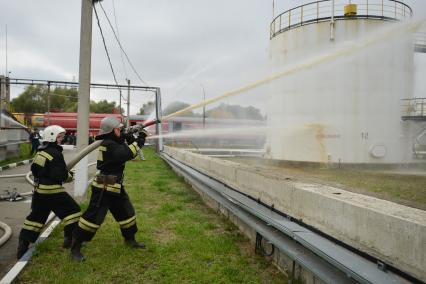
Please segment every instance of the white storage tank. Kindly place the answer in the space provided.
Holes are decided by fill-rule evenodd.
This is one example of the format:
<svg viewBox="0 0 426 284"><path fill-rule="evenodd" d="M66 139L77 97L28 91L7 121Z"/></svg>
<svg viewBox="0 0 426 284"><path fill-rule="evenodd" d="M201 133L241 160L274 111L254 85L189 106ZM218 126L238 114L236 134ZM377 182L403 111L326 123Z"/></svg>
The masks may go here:
<svg viewBox="0 0 426 284"><path fill-rule="evenodd" d="M386 28L411 18L412 14L411 8L402 2L389 0L369 1L333 1L317 1L288 10L275 18L271 25L270 55L278 70L299 66L305 61L309 62L313 58L324 58L320 63L274 81L272 88L272 95L268 107L268 120L269 130L266 150L269 158L282 160L326 163L373 164L395 164L425 161L412 153L416 138L425 126L421 119L403 119L405 104L410 104L413 97L414 72L413 63L414 51L413 38L410 33L386 36L383 40L359 49L351 50L352 46L362 44L373 31L380 35L382 27ZM346 51L344 55L333 56L335 47Z"/></svg>

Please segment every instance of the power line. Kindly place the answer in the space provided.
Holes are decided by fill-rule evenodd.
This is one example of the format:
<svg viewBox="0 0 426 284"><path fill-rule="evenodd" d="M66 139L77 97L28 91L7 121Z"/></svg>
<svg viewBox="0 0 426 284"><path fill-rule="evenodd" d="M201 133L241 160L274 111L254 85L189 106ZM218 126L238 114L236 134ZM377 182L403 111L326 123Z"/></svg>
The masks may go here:
<svg viewBox="0 0 426 284"><path fill-rule="evenodd" d="M117 80L116 77L112 64L108 50L106 44L102 29L100 23L100 22L96 8L94 4L93 5L93 9L94 7L95 14L97 21L98 28L99 28L103 43L104 47L106 53L110 68L112 72L114 80L117 86L119 85ZM120 101L122 97L124 100L124 97L122 96L121 89L119 89ZM120 107L121 109L121 105L120 103ZM100 2L99 3L100 5Z"/></svg>
<svg viewBox="0 0 426 284"><path fill-rule="evenodd" d="M115 38L120 48L124 54L129 64L134 72L137 76L140 81L144 84L148 86L148 85L141 77L134 67L129 58L127 54L124 50L119 39L116 34L111 22L109 19L108 15L107 15L105 10L102 5L100 1L99 4L111 28Z"/></svg>
<svg viewBox="0 0 426 284"><path fill-rule="evenodd" d="M115 0L112 0L113 10L115 25L117 33L117 36L120 41L120 38L118 24L116 15ZM127 69L126 69L123 57L123 53L121 49L120 50L120 55L123 68L123 70L125 74L126 78L128 78Z"/></svg>

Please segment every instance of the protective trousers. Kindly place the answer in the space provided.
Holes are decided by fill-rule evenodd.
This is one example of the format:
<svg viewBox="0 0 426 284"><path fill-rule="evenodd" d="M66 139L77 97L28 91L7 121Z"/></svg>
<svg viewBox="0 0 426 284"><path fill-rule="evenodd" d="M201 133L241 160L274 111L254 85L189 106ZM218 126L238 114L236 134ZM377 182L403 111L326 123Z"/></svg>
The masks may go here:
<svg viewBox="0 0 426 284"><path fill-rule="evenodd" d="M32 202L32 212L27 216L20 234L19 239L25 241L33 243L36 241L51 211L52 211L64 222L64 237L71 237L73 231L76 226L81 214L79 205L74 200L68 193L62 192L47 194L43 194L38 192L34 192Z"/></svg>
<svg viewBox="0 0 426 284"><path fill-rule="evenodd" d="M89 205L87 209L83 214L78 223L73 234L74 238L79 241L90 241L95 235L97 230L103 222L108 211L109 210L120 226L121 232L124 238L127 239L133 238L137 231L135 210L126 192L125 192L123 187L120 193L111 192L92 185L92 193Z"/></svg>

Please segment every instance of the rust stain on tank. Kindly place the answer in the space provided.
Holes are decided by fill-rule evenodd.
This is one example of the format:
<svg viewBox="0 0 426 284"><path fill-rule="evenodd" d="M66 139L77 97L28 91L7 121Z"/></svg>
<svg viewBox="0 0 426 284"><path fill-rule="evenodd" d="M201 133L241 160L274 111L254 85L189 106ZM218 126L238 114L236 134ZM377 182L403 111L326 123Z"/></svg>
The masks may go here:
<svg viewBox="0 0 426 284"><path fill-rule="evenodd" d="M325 163L328 161L328 156L324 142L326 136L325 133L325 126L322 124L309 124L308 123L307 128L313 129L315 132L315 138L317 143L319 147L320 155L320 160Z"/></svg>

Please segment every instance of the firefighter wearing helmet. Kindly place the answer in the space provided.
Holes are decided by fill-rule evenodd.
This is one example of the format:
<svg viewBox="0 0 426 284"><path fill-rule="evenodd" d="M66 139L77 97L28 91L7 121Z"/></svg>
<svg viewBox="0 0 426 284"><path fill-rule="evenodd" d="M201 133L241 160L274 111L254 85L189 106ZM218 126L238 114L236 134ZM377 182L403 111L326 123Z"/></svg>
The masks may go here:
<svg viewBox="0 0 426 284"><path fill-rule="evenodd" d="M73 243L71 249L71 256L74 261L81 262L84 258L80 250L83 242L88 242L93 238L109 210L119 225L126 244L133 248L137 248L144 249L145 245L136 241L135 236L137 230L135 210L123 185L123 173L126 162L136 157L140 148L144 145L146 134L141 134L136 138L131 134L126 134L122 132L123 126L117 118L113 117L105 117L101 122L99 134L95 140L103 140L99 148L97 163L97 168L99 172L92 183L91 188L92 192L88 208L83 214L78 223L73 234Z"/></svg>
<svg viewBox="0 0 426 284"><path fill-rule="evenodd" d="M56 125L45 127L43 138L44 142L38 149L31 166L31 170L34 177L34 190L31 208L31 212L26 219L19 236L19 242L17 252L17 258L20 259L28 249L30 243L34 243L37 239L51 211L52 211L64 222L64 238L63 247L68 249L71 245L72 235L73 230L81 216L80 207L70 195L64 191L63 183L72 181L72 173L67 169L62 152L63 148L60 145L65 133L65 129Z"/></svg>

